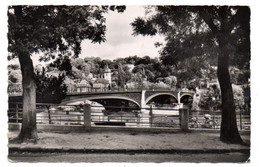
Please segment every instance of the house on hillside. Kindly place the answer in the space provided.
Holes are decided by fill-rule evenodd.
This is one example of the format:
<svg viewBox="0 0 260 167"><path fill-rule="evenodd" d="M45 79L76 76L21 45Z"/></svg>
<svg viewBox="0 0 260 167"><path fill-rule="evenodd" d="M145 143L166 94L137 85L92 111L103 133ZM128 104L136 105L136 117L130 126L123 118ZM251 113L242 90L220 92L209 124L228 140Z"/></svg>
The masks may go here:
<svg viewBox="0 0 260 167"><path fill-rule="evenodd" d="M85 80L82 80L81 82L76 85L76 92L88 92L91 88L91 86L89 82Z"/></svg>
<svg viewBox="0 0 260 167"><path fill-rule="evenodd" d="M89 73L90 74L86 77L90 80L89 81L85 80L82 80L80 83L76 84L76 92L82 92L99 91L105 91L103 90L108 89L109 85L111 85L112 81L112 73L108 66L106 66L103 73L99 74L95 74Z"/></svg>
<svg viewBox="0 0 260 167"><path fill-rule="evenodd" d="M112 74L111 70L108 66L107 64L106 66L103 73L99 74L94 74L90 73L88 76L88 79L89 77L92 81L96 82L98 80L102 79L107 80L107 81L110 85L112 81Z"/></svg>

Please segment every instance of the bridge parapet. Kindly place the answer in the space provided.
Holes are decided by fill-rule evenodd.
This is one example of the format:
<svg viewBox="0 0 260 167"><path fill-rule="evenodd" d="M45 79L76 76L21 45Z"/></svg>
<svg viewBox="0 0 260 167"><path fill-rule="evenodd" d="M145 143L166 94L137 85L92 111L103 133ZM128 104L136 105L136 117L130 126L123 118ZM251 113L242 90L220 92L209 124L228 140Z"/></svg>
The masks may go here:
<svg viewBox="0 0 260 167"><path fill-rule="evenodd" d="M89 85L85 85L85 86L81 84L76 84L72 85L68 85L68 93L74 93L79 92L77 93L96 92L122 92L141 91L146 89L136 88L111 88L107 86L101 87L90 87ZM171 91L171 89L167 88L154 88L149 90L153 91Z"/></svg>
<svg viewBox="0 0 260 167"><path fill-rule="evenodd" d="M111 93L120 92L135 92L139 91L140 92L146 89L136 88L118 88L100 87L95 88L93 87L88 86L90 85L78 84L69 84L68 87L67 94L86 93L100 93L109 92L107 93L113 92ZM181 94L190 94L194 93L194 91L184 90L175 89L163 88L152 88L154 89L150 89L146 90L147 93L151 92L153 94L157 92L157 93L164 92L181 92ZM11 84L9 85L8 86L8 94L11 95L18 95L22 94L22 84Z"/></svg>

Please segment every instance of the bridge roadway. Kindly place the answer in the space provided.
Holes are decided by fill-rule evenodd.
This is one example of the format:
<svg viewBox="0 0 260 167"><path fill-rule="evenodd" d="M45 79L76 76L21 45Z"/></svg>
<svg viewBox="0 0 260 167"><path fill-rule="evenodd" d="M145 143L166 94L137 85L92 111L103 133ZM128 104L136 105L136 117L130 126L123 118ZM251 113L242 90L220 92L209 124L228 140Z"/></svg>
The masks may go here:
<svg viewBox="0 0 260 167"><path fill-rule="evenodd" d="M139 107L143 108L147 107L147 104L150 104L156 98L171 98L173 103L184 103L193 98L195 92L193 91L182 91L180 92L168 90L138 90L120 91L116 91L110 90L112 91L94 92L77 92L67 93L67 95L65 99L60 103L63 104L68 104L78 102L83 102L87 100L92 101L94 101L102 104L103 105L108 105L105 101L109 102L109 101L113 100L114 101L122 101L134 104ZM114 104L109 104L112 105Z"/></svg>

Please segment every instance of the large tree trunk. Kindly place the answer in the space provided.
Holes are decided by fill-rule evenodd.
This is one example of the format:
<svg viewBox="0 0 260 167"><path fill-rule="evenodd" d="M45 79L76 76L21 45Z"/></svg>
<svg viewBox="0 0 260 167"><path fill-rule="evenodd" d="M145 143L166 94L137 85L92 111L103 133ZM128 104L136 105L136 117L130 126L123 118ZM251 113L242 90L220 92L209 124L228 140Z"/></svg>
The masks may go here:
<svg viewBox="0 0 260 167"><path fill-rule="evenodd" d="M224 142L233 143L241 143L243 142L239 134L237 126L236 117L235 106L233 97L233 93L232 86L230 81L229 68L228 70L229 64L229 57L228 53L222 50L222 51L218 56L218 68L217 73L220 86L221 90L222 102L222 118L220 136L220 140Z"/></svg>
<svg viewBox="0 0 260 167"><path fill-rule="evenodd" d="M36 85L34 75L33 64L31 59L29 53L25 52L23 52L19 54L19 61L21 66L22 76L23 96L23 106L22 123L22 127L19 135L19 139L24 142L27 141L34 141L34 143L37 139L36 117Z"/></svg>

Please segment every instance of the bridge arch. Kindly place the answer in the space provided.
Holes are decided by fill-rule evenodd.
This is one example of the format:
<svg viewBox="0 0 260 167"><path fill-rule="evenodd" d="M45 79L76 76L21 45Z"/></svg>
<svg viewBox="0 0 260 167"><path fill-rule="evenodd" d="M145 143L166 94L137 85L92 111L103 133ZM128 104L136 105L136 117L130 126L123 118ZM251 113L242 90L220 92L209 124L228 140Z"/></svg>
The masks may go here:
<svg viewBox="0 0 260 167"><path fill-rule="evenodd" d="M184 105L191 104L193 100L193 96L190 94L182 94L180 98L180 103L183 103Z"/></svg>
<svg viewBox="0 0 260 167"><path fill-rule="evenodd" d="M92 96L90 97L80 97L72 99L62 102L62 104L66 104L79 101L86 101L84 100L95 101L109 99L113 99L124 100L129 101L135 104L140 108L141 108L141 105L136 101L132 99L127 97L123 97L109 96Z"/></svg>
<svg viewBox="0 0 260 167"><path fill-rule="evenodd" d="M150 101L153 99L157 97L166 95L167 96L173 97L177 104L178 102L178 98L174 95L172 93L168 93L165 92L161 93L157 93L150 96L145 100L145 104L146 106L149 102Z"/></svg>

